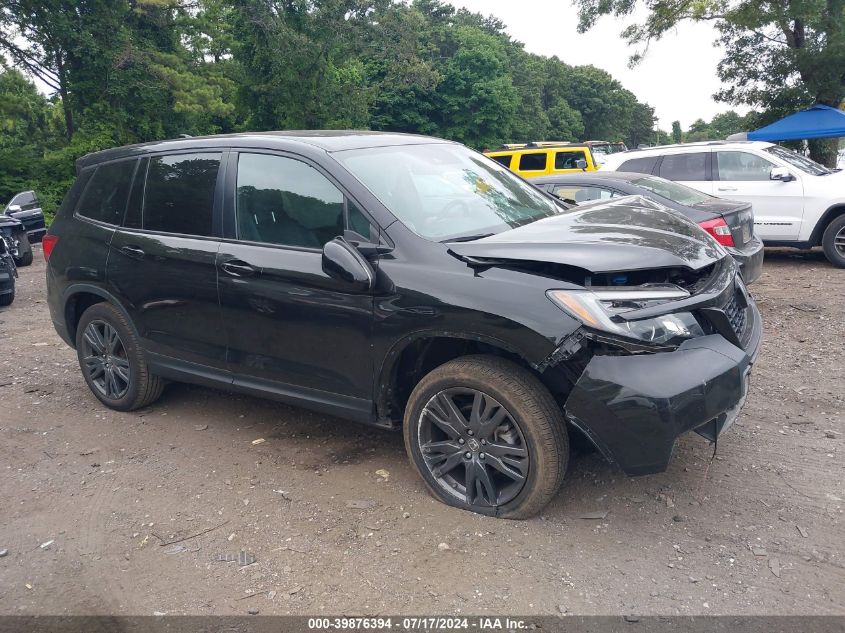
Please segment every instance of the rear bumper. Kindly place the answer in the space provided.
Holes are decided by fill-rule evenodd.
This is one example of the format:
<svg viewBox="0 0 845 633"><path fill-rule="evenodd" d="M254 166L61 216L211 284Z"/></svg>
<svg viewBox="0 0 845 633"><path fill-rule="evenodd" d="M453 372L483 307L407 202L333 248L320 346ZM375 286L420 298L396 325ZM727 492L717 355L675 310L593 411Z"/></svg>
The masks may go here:
<svg viewBox="0 0 845 633"><path fill-rule="evenodd" d="M728 251L739 266L742 278L746 285L753 283L762 273L764 254L764 247L762 242L758 237L753 237L746 245L741 248L727 248Z"/></svg>
<svg viewBox="0 0 845 633"><path fill-rule="evenodd" d="M596 356L591 359L566 401L565 412L568 420L585 433L606 457L631 476L661 472L667 468L677 437L693 430L713 440L735 421L745 400L751 367L759 349L761 338L761 321L756 307L752 301L748 305L751 333L747 350L740 349L718 333L686 341L673 352L620 356Z"/></svg>

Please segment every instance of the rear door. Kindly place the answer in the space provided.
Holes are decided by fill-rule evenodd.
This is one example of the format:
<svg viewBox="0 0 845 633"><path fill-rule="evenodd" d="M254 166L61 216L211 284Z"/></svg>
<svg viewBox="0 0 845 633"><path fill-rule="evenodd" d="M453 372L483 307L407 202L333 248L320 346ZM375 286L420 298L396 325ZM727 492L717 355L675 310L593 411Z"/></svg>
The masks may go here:
<svg viewBox="0 0 845 633"><path fill-rule="evenodd" d="M786 182L770 179L771 169L777 166L767 159L752 152L741 150L719 150L714 153L716 178L714 195L751 204L754 216L754 228L757 235L764 240L798 240L804 209L804 193L801 178Z"/></svg>
<svg viewBox="0 0 845 633"><path fill-rule="evenodd" d="M112 238L108 267L108 283L129 312L147 350L161 357L153 360L167 364L176 361L226 371L226 337L222 327L218 298L216 259L220 247L223 152L217 151L194 151L152 156L141 160L133 185L124 224Z"/></svg>
<svg viewBox="0 0 845 633"><path fill-rule="evenodd" d="M708 194L713 195L713 189L711 155L711 151L702 151L698 152L668 153L661 157L657 167L657 175L662 177L691 187Z"/></svg>
<svg viewBox="0 0 845 633"><path fill-rule="evenodd" d="M226 200L227 234L217 260L224 327L229 341L228 365L238 386L309 400L312 405L327 409L340 408L350 415L368 419L372 412L373 364L371 341L373 321L373 291L358 291L348 283L329 276L322 270L322 247L338 235L364 242L378 239L373 223L327 174L300 156L268 152L244 151L231 156Z"/></svg>

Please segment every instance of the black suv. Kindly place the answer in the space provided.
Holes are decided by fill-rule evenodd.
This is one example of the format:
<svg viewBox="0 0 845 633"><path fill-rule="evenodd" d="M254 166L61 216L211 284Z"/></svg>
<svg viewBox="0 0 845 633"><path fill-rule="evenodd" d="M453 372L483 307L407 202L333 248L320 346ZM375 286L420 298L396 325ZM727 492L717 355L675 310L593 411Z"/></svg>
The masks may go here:
<svg viewBox="0 0 845 633"><path fill-rule="evenodd" d="M80 158L77 177L45 239L49 308L58 333L76 349L84 377L96 397L109 407L126 411L146 406L161 395L165 380L185 381L262 395L382 427L403 427L407 453L432 493L448 504L490 515L522 519L539 511L556 493L567 466L570 433L580 432L629 475L665 470L677 437L691 429L712 440L735 420L746 393L749 372L760 343L761 320L729 254L698 226L675 214L627 197L579 210L541 192L497 163L458 144L413 135L313 131L238 135L174 140L105 151Z"/></svg>

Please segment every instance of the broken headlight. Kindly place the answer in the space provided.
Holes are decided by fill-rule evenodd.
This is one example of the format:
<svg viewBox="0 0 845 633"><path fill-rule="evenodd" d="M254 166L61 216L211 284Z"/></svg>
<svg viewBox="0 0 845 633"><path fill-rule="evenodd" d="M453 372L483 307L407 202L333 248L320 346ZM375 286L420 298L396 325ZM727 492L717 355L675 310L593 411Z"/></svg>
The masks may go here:
<svg viewBox="0 0 845 633"><path fill-rule="evenodd" d="M621 288L591 288L587 290L550 290L546 294L555 304L585 325L595 329L653 344L666 344L674 341L702 336L704 332L694 315L688 312L672 313L646 319L628 321L620 317L626 312L662 304L689 297L689 293L677 286L667 284Z"/></svg>

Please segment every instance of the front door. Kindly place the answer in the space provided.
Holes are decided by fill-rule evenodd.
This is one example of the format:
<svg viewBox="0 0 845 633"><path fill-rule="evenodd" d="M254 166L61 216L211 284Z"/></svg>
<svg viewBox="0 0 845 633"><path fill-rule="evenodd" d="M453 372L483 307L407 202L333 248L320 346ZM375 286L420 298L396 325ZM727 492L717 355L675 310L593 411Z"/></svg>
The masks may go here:
<svg viewBox="0 0 845 633"><path fill-rule="evenodd" d="M798 240L803 215L804 195L802 182L799 178L788 182L770 179L770 172L776 165L769 160L748 151L720 150L715 153L715 196L751 203L754 216L754 226L756 235L764 240Z"/></svg>
<svg viewBox="0 0 845 633"><path fill-rule="evenodd" d="M217 286L216 256L220 246L220 195L215 195L221 163L222 153L199 153L195 152L153 157L142 161L136 174L124 224L112 237L107 276L109 286L121 299L137 328L147 350L167 358L226 371L226 338L221 326Z"/></svg>
<svg viewBox="0 0 845 633"><path fill-rule="evenodd" d="M373 366L371 343L373 312L373 292L358 292L347 283L328 276L322 269L322 246L351 227L359 233L369 232L369 221L319 169L297 158L269 153L243 152L229 162L238 169L227 204L233 207L235 235L223 243L217 258L222 313L229 345L228 363L237 385L309 401L313 407L354 409L364 418L372 412Z"/></svg>

